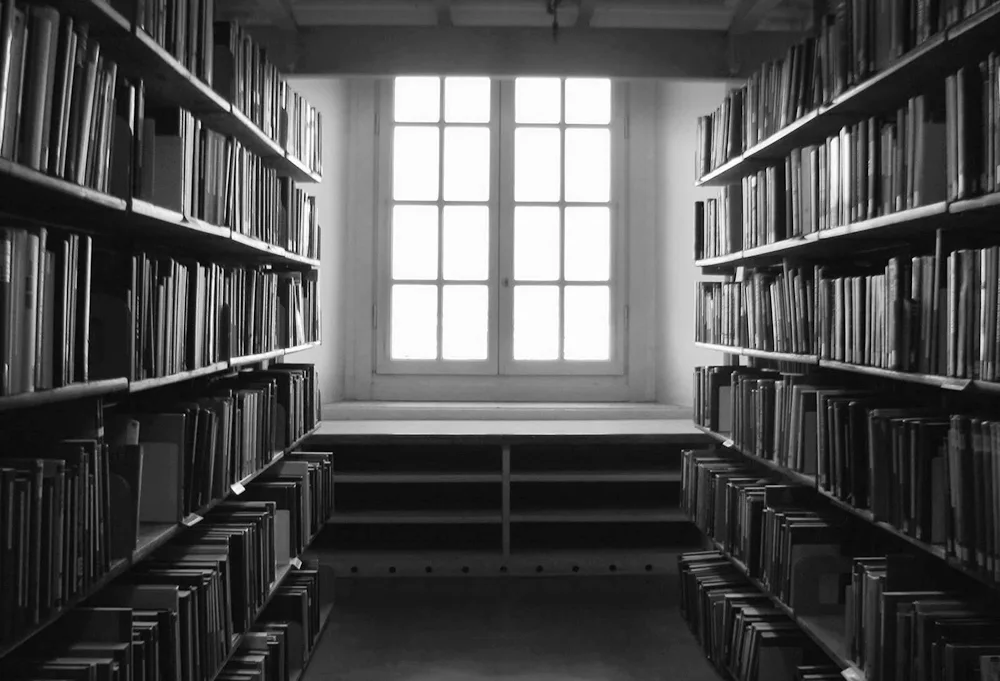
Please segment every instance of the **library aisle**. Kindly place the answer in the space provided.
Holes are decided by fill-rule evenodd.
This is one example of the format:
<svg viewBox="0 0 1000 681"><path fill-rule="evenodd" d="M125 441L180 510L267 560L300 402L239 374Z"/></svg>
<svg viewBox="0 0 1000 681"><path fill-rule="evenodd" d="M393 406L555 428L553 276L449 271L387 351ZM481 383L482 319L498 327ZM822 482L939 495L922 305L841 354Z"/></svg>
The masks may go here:
<svg viewBox="0 0 1000 681"><path fill-rule="evenodd" d="M413 577L338 579L335 583L337 606L302 681L640 681L681 678L685 681L715 681L719 679L680 616L676 604L677 584L672 576L598 576L594 577L428 578Z"/></svg>

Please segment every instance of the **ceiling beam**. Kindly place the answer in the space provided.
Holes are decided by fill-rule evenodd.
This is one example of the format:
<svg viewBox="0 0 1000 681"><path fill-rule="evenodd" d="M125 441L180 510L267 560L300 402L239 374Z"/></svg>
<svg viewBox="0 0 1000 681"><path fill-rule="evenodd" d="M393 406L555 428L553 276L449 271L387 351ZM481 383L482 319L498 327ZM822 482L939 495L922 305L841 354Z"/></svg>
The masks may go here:
<svg viewBox="0 0 1000 681"><path fill-rule="evenodd" d="M738 0L734 10L728 31L732 35L738 35L753 32L764 18L779 5L782 0Z"/></svg>
<svg viewBox="0 0 1000 681"><path fill-rule="evenodd" d="M732 38L741 55L741 71L731 74L727 59L730 39L724 31L564 28L555 42L549 28L368 26L305 26L292 37L286 32L261 27L252 29L255 37L268 47L268 57L283 70L304 75L386 75L410 73L438 73L508 75L534 74L674 78L727 78L751 73L759 64L783 53L799 34L773 32Z"/></svg>

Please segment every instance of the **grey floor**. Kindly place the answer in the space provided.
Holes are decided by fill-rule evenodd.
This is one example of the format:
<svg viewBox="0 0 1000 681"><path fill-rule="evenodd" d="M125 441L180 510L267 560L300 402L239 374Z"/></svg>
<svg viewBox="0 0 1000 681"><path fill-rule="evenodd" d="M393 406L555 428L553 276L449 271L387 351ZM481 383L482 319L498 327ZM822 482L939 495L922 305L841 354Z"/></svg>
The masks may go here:
<svg viewBox="0 0 1000 681"><path fill-rule="evenodd" d="M718 681L719 677L709 665L676 609L676 585L671 577L617 576L605 577L479 578L414 578L337 580L337 607L303 681L555 681Z"/></svg>

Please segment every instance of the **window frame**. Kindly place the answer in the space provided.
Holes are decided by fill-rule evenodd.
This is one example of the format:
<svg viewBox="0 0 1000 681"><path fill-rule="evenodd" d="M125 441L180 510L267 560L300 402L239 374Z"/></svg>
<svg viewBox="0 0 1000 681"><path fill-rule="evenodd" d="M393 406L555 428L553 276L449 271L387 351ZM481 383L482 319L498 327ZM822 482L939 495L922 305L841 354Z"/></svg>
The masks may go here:
<svg viewBox="0 0 1000 681"><path fill-rule="evenodd" d="M443 283L442 271L443 207L447 205L482 205L482 202L445 201L441 187L438 201L394 201L392 197L392 162L394 130L393 79L379 79L376 85L375 164L375 267L372 273L376 305L373 311L374 375L402 375L503 377L590 376L623 377L627 374L628 334L628 235L627 196L628 147L627 140L627 85L611 79L612 114L609 126L565 123L565 76L560 76L562 91L562 116L559 124L514 124L514 77L491 77L490 162L491 181L489 240L491 254L488 280L474 283L487 286L490 298L487 360L407 360L391 358L391 216L394 203L435 205L439 206L437 279L402 283L431 284L438 286L438 348L440 354L441 342ZM563 348L564 293L566 285L609 286L610 302L610 350L608 360L514 360L513 355L513 299L515 284L513 273L513 218L515 205L542 205L560 208L560 278L555 281L522 283L518 285L558 285L560 293L559 344ZM565 188L565 129L608 127L611 139L610 200L606 203L566 202L563 194L558 202L514 202L514 127L543 127L560 129L560 188ZM578 282L565 280L565 226L563 217L566 206L607 206L610 213L610 270L607 282ZM443 182L444 131L447 126L484 127L482 123L444 123L444 79L448 74L440 74L441 117L437 123L401 123L416 126L437 126L439 132L439 176Z"/></svg>

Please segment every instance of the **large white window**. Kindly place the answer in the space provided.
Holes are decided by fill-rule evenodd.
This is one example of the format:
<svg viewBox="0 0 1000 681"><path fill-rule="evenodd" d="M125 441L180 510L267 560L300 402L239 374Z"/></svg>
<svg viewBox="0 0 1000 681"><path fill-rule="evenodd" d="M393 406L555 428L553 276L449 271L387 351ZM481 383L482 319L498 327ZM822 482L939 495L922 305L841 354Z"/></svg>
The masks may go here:
<svg viewBox="0 0 1000 681"><path fill-rule="evenodd" d="M513 374L622 374L625 366L623 222L618 216L623 129L614 83L602 78L527 78L433 77L398 77L380 92L378 134L380 147L377 330L377 370L382 373Z"/></svg>

